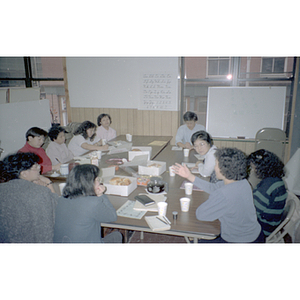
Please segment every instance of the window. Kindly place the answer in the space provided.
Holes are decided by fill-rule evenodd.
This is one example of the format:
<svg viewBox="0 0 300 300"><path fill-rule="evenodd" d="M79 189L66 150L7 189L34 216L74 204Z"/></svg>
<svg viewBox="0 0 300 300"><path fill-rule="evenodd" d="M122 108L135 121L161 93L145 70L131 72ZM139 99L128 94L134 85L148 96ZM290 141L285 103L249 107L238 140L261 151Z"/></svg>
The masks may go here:
<svg viewBox="0 0 300 300"><path fill-rule="evenodd" d="M28 88L33 87L40 88L40 99L48 99L49 101L52 119L52 123L59 123L63 125L67 125L67 115L65 101L64 79L63 68L63 57L0 57L0 89Z"/></svg>
<svg viewBox="0 0 300 300"><path fill-rule="evenodd" d="M207 62L207 76L227 76L230 72L230 58L228 57L208 57Z"/></svg>
<svg viewBox="0 0 300 300"><path fill-rule="evenodd" d="M285 71L285 57L264 57L266 58L262 58L262 64L261 73L266 74L274 74L284 73Z"/></svg>

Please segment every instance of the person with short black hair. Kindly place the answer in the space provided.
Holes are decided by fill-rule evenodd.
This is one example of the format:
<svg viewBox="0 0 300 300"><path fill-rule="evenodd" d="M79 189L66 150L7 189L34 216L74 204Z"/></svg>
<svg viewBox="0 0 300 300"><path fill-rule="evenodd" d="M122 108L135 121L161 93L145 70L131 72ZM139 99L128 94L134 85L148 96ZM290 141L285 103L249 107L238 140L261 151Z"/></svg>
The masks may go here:
<svg viewBox="0 0 300 300"><path fill-rule="evenodd" d="M177 163L173 166L175 173L187 179L195 185L210 194L208 199L196 209L196 218L203 221L213 221L219 219L221 226L221 232L220 236L213 240L200 240L200 242L225 243L241 243L264 242L264 236L260 225L257 219L250 185L247 180L247 162L245 154L242 151L235 148L222 148L216 150L215 154L216 160L215 168L216 176L220 181L215 183L211 183L193 175L185 165L181 165Z"/></svg>
<svg viewBox="0 0 300 300"><path fill-rule="evenodd" d="M50 180L40 174L39 157L33 153L17 153L6 156L0 163L0 243L49 243L53 242L54 225L55 217L55 208L59 196L55 193Z"/></svg>
<svg viewBox="0 0 300 300"><path fill-rule="evenodd" d="M47 155L45 151L42 147L44 143L45 139L46 136L47 138L47 132L44 130L38 127L31 127L26 133L26 144L17 152L29 152L34 153L39 156L40 160L39 163L41 166L41 173L43 174L49 171L54 170L59 170L61 164L58 164L54 166L53 167L50 159Z"/></svg>
<svg viewBox="0 0 300 300"><path fill-rule="evenodd" d="M46 149L46 153L50 159L52 164L52 165L56 165L60 163L65 163L73 159L73 154L67 147L65 143L65 130L63 127L54 124L48 131L48 135L51 141Z"/></svg>
<svg viewBox="0 0 300 300"><path fill-rule="evenodd" d="M116 130L110 127L112 120L110 115L106 113L101 113L97 118L97 123L98 127L96 133L97 135L101 140L104 139L107 141L114 139L116 136Z"/></svg>
<svg viewBox="0 0 300 300"><path fill-rule="evenodd" d="M75 132L73 137L69 143L68 146L69 150L73 153L74 156L79 156L83 155L89 151L94 150L96 151L99 150L103 151L108 150L108 145L102 145L102 141L96 136L96 131L97 125L89 121L83 121L85 122L81 123Z"/></svg>
<svg viewBox="0 0 300 300"><path fill-rule="evenodd" d="M277 155L264 149L260 149L250 154L247 159L248 167L260 181L253 190L253 198L258 220L262 226L264 234L266 237L270 235L281 222L284 209L287 197L287 192L285 184L282 178L285 176L284 165Z"/></svg>
<svg viewBox="0 0 300 300"><path fill-rule="evenodd" d="M205 127L203 125L195 123L198 121L198 117L196 113L189 111L188 111L183 115L183 119L185 123L185 124L180 126L177 131L177 133L175 139L175 145L179 147L190 149L194 148L193 147L191 143L191 137L194 133L198 131L203 130L205 131Z"/></svg>
<svg viewBox="0 0 300 300"><path fill-rule="evenodd" d="M191 140L195 150L199 154L203 157L203 161L199 161L197 162L195 167L199 172L201 176L206 177L210 176L210 182L217 182L218 180L216 177L214 169L215 165L215 156L214 154L217 148L213 143L213 140L209 133L205 131L197 131L192 135Z"/></svg>
<svg viewBox="0 0 300 300"><path fill-rule="evenodd" d="M122 242L122 236L120 232L114 231L103 238L101 236L101 222L113 222L117 220L117 215L115 209L105 194L106 187L100 184L98 176L100 171L97 166L89 164L75 166L70 172L63 190L62 197L59 198L56 210L56 217L54 235L54 242L79 243L117 243Z"/></svg>

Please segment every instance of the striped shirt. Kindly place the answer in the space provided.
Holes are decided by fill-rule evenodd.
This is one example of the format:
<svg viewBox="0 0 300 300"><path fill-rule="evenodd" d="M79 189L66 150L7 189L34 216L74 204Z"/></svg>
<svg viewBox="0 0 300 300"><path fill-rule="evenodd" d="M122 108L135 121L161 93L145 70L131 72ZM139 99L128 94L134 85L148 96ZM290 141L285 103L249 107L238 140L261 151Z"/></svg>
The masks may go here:
<svg viewBox="0 0 300 300"><path fill-rule="evenodd" d="M284 183L282 179L278 178L269 177L264 179L254 188L253 193L254 203L256 210L258 220L262 227L265 237L269 236L274 229L280 224L286 201L287 195L287 191Z"/></svg>

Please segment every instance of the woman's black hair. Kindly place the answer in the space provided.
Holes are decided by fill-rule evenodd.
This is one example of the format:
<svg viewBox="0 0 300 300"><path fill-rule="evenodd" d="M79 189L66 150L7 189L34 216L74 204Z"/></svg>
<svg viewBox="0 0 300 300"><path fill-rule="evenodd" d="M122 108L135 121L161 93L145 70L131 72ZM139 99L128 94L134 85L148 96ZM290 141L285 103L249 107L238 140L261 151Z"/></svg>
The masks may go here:
<svg viewBox="0 0 300 300"><path fill-rule="evenodd" d="M112 120L110 115L105 113L100 114L97 118L97 125L100 126L101 126L101 121L103 117L108 117L110 121L110 125L112 122Z"/></svg>
<svg viewBox="0 0 300 300"><path fill-rule="evenodd" d="M47 131L44 130L38 127L31 127L33 128L28 129L25 136L26 136L26 141L30 141L29 140L30 135L31 137L42 136L47 137Z"/></svg>
<svg viewBox="0 0 300 300"><path fill-rule="evenodd" d="M198 117L196 113L189 111L188 111L183 115L183 119L186 123L186 121L198 121Z"/></svg>
<svg viewBox="0 0 300 300"><path fill-rule="evenodd" d="M214 146L213 145L213 140L209 133L206 132L206 131L200 130L202 131L198 131L193 134L191 138L191 142L194 146L194 142L199 139L202 140L203 140L210 144L210 147Z"/></svg>
<svg viewBox="0 0 300 300"><path fill-rule="evenodd" d="M241 180L246 178L247 176L247 162L246 155L240 150L236 148L218 148L214 154L218 163L219 168L222 175L224 175L226 179L233 180Z"/></svg>
<svg viewBox="0 0 300 300"><path fill-rule="evenodd" d="M269 151L264 149L260 149L250 154L247 159L247 164L250 169L252 164L253 165L255 169L256 176L260 179L263 179L268 177L281 178L285 176L284 165L283 163L277 155L272 152Z"/></svg>
<svg viewBox="0 0 300 300"><path fill-rule="evenodd" d="M74 167L70 172L67 179L66 184L63 190L63 197L72 199L83 196L96 196L94 188L94 183L99 174L100 170L97 166L89 164L85 164L83 165L79 165Z"/></svg>
<svg viewBox="0 0 300 300"><path fill-rule="evenodd" d="M60 132L66 132L64 128L58 125L54 125L49 129L48 134L48 135L51 141L54 141L58 136Z"/></svg>
<svg viewBox="0 0 300 300"><path fill-rule="evenodd" d="M20 175L21 172L24 171L28 170L34 165L39 162L40 158L36 154L27 152L24 153L20 152L18 153L12 154L5 157L0 163L0 182L6 182L14 179L18 179Z"/></svg>
<svg viewBox="0 0 300 300"><path fill-rule="evenodd" d="M74 133L74 135L78 135L80 134L86 139L88 138L87 131L88 129L93 128L97 128L96 124L92 123L94 122L87 121L83 121L85 122L81 123ZM90 139L92 142L96 136L96 133L94 133Z"/></svg>

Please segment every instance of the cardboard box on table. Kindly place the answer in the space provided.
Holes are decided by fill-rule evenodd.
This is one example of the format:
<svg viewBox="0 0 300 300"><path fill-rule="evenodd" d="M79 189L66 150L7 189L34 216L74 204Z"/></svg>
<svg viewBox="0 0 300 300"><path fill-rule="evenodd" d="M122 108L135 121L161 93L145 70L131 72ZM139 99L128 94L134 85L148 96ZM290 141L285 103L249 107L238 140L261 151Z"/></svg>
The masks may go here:
<svg viewBox="0 0 300 300"><path fill-rule="evenodd" d="M158 161L148 161L147 164L147 166L138 166L138 173L141 175L149 175L158 176L165 172L166 170L166 162ZM160 165L159 167L151 166L153 164Z"/></svg>
<svg viewBox="0 0 300 300"><path fill-rule="evenodd" d="M103 168L102 167L100 177L101 175L103 185L107 186L107 190L105 194L111 195L126 196L130 195L137 187L137 178L134 177L124 176L115 175L115 168L110 167L108 168ZM114 177L126 178L130 179L131 183L130 185L126 186L122 186L109 184L109 181Z"/></svg>
<svg viewBox="0 0 300 300"><path fill-rule="evenodd" d="M138 149L142 151L131 151L133 150L128 151L128 159L129 161L133 160L134 157L139 155L143 155L147 154L148 156L148 160L152 159L151 158L152 151L152 147L144 147L140 146L142 147L134 146L136 147L132 147L132 149Z"/></svg>

